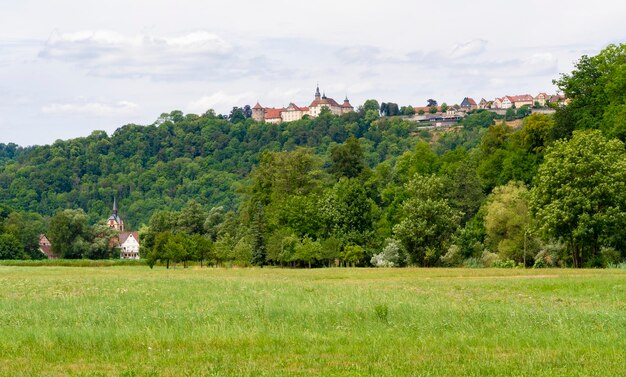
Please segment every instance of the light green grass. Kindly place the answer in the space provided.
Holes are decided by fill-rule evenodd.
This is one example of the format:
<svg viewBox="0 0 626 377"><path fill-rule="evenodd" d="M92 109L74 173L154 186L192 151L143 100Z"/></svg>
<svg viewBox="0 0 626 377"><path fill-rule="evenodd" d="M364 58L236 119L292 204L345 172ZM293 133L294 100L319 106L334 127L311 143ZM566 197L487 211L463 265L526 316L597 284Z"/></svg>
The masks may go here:
<svg viewBox="0 0 626 377"><path fill-rule="evenodd" d="M0 267L0 375L15 376L112 375L135 376L315 375L380 376L504 376L556 375L561 376L626 376L626 271L620 270L377 269L328 269L306 270L259 269L150 269L143 267L66 268L62 267L4 267Z"/></svg>

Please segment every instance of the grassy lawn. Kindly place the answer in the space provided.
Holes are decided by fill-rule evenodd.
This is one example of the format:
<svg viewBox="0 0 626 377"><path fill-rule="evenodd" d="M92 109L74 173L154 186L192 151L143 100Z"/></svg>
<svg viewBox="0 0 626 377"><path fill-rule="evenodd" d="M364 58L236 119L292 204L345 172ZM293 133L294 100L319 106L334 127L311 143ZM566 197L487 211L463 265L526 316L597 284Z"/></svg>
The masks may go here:
<svg viewBox="0 0 626 377"><path fill-rule="evenodd" d="M289 375L404 376L483 376L487 375L626 376L626 270L372 269L327 269L305 270L262 269L149 269L143 266L89 267L30 267L0 266L0 375L15 376L162 376Z"/></svg>

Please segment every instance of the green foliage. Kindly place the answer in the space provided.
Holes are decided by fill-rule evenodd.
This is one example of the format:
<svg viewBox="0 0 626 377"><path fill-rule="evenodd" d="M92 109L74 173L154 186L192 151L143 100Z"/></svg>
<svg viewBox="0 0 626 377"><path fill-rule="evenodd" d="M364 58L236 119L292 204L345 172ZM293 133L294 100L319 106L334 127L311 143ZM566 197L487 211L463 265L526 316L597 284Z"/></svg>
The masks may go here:
<svg viewBox="0 0 626 377"><path fill-rule="evenodd" d="M24 259L25 255L24 248L20 242L14 235L10 234L2 234L0 237L0 259Z"/></svg>
<svg viewBox="0 0 626 377"><path fill-rule="evenodd" d="M612 246L623 247L624 241L621 230L626 226L626 158L623 143L617 140L606 140L599 131L577 131L570 141L557 141L546 153L545 159L538 172L536 185L531 191L531 208L537 219L538 228L544 236L562 241L568 245L573 266L582 267L597 256L602 246Z"/></svg>
<svg viewBox="0 0 626 377"><path fill-rule="evenodd" d="M624 141L626 137L625 103L626 95L626 44L615 45L611 44L595 56L591 57L584 54L576 64L574 71L569 74L562 74L560 78L554 82L571 102L565 107L557 111L557 120L559 128L567 132L576 129L602 129L607 137L617 137Z"/></svg>
<svg viewBox="0 0 626 377"><path fill-rule="evenodd" d="M395 235L402 243L410 258L412 263L422 266L431 266L436 265L447 246L449 240L457 229L461 213L450 206L447 199L444 199L444 180L436 176L423 176L417 175L406 185L410 197L403 203L403 218L394 228Z"/></svg>
<svg viewBox="0 0 626 377"><path fill-rule="evenodd" d="M507 185L496 187L487 200L485 212L486 243L492 251L496 251L502 261L511 260L518 263L533 263L532 256L536 254L536 243L530 233L531 221L528 206L528 191L523 183L511 181Z"/></svg>
<svg viewBox="0 0 626 377"><path fill-rule="evenodd" d="M336 145L331 148L330 152L331 162L332 162L331 171L337 178L343 177L354 178L360 175L364 168L364 152L357 138L351 137L342 145Z"/></svg>

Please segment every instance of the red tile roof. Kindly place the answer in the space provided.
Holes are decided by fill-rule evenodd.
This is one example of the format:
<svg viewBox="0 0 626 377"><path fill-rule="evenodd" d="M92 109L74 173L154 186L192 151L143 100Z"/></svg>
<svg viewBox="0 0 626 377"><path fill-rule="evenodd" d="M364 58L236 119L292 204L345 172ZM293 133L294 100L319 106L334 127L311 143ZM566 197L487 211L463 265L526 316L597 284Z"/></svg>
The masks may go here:
<svg viewBox="0 0 626 377"><path fill-rule="evenodd" d="M532 102L534 99L535 98L530 95L526 94L525 95L507 96L511 102L528 102L528 101Z"/></svg>
<svg viewBox="0 0 626 377"><path fill-rule="evenodd" d="M258 101L255 106L254 105L253 109L263 109L263 108L259 103Z"/></svg>
<svg viewBox="0 0 626 377"><path fill-rule="evenodd" d="M312 102L309 106L310 107L315 107L321 105L326 105L334 107L340 107L340 106L334 99L330 98L323 98L321 99L317 99Z"/></svg>
<svg viewBox="0 0 626 377"><path fill-rule="evenodd" d="M268 119L281 118L281 113L286 110L283 108L278 109L276 108L265 108L265 119Z"/></svg>

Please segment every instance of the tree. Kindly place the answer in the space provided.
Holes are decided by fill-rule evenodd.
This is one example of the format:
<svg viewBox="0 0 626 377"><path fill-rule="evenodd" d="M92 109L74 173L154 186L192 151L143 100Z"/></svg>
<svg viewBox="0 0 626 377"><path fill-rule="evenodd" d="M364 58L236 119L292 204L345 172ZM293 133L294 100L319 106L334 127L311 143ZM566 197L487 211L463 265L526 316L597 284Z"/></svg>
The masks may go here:
<svg viewBox="0 0 626 377"><path fill-rule="evenodd" d="M380 114L381 116L385 116L389 115L388 112L388 107L387 103L383 102L382 102L380 106Z"/></svg>
<svg viewBox="0 0 626 377"><path fill-rule="evenodd" d="M307 264L310 269L313 263L321 259L322 250L322 246L319 242L314 240L307 236L305 236L302 241L296 245L294 258Z"/></svg>
<svg viewBox="0 0 626 377"><path fill-rule="evenodd" d="M377 100L373 99L367 99L363 105L363 109L365 113L366 113L371 110L375 110L378 113L380 110L380 106Z"/></svg>
<svg viewBox="0 0 626 377"><path fill-rule="evenodd" d="M427 107L437 107L438 104L436 100L432 99L428 99L427 102Z"/></svg>
<svg viewBox="0 0 626 377"><path fill-rule="evenodd" d="M365 250L361 246L357 245L346 245L342 253L342 258L345 263L354 266L360 263L363 259L365 255Z"/></svg>
<svg viewBox="0 0 626 377"><path fill-rule="evenodd" d="M608 137L619 137L622 141L626 140L626 106L625 102L626 94L626 44L610 44L597 55L592 57L585 55L576 63L575 68L570 74L562 74L560 78L553 82L563 91L570 104L557 110L557 127L565 132L575 129L602 129Z"/></svg>
<svg viewBox="0 0 626 377"><path fill-rule="evenodd" d="M421 266L432 266L437 264L446 247L447 242L457 229L461 213L452 208L444 197L444 180L436 176L424 176L417 175L406 185L410 196L402 205L403 217L399 224L394 226L394 232L397 239L402 243L412 262Z"/></svg>
<svg viewBox="0 0 626 377"><path fill-rule="evenodd" d="M408 106L403 106L401 109L401 111L402 115L409 116L415 115L416 112L414 107L410 105Z"/></svg>
<svg viewBox="0 0 626 377"><path fill-rule="evenodd" d="M324 225L323 234L324 238L328 238L333 237L339 239L344 245L350 243L365 244L373 228L375 204L368 198L366 190L358 180L354 179L341 178L331 189L327 190L320 204L320 216Z"/></svg>
<svg viewBox="0 0 626 377"><path fill-rule="evenodd" d="M520 263L524 262L532 264L532 258L536 250L533 240L530 236L530 214L528 208L528 190L523 183L510 181L507 185L496 187L490 195L486 202L485 224L487 243L493 251L497 251L502 260L510 259Z"/></svg>
<svg viewBox="0 0 626 377"><path fill-rule="evenodd" d="M388 102L385 107L385 111L383 113L383 108L381 104L381 113L382 115L391 116L396 116L401 114L398 106L397 103Z"/></svg>
<svg viewBox="0 0 626 377"><path fill-rule="evenodd" d="M90 229L87 223L88 218L85 212L81 209L75 210L68 209L63 211L58 212L51 218L49 228L49 238L52 244L52 250L54 254L62 258L71 259L78 259L87 255L89 250L89 246L91 239Z"/></svg>
<svg viewBox="0 0 626 377"><path fill-rule="evenodd" d="M442 103L441 107L441 111L442 113L446 113L448 111L449 107L447 104L448 103L443 102L445 103Z"/></svg>
<svg viewBox="0 0 626 377"><path fill-rule="evenodd" d="M529 106L528 105L524 105L519 108L516 113L517 118L524 118L530 115L531 114L531 110Z"/></svg>
<svg viewBox="0 0 626 377"><path fill-rule="evenodd" d="M438 111L438 107L436 106L433 106L429 107L429 113L432 114L436 114Z"/></svg>
<svg viewBox="0 0 626 377"><path fill-rule="evenodd" d="M265 236L266 221L263 206L259 203L258 203L254 212L253 217L251 230L252 232L252 254L251 265L262 266L266 263L267 254Z"/></svg>
<svg viewBox="0 0 626 377"><path fill-rule="evenodd" d="M234 124L243 122L246 118L246 116L243 109L238 107L233 107L233 108L230 113L228 118L230 122Z"/></svg>
<svg viewBox="0 0 626 377"><path fill-rule="evenodd" d="M331 172L338 178L343 177L354 178L360 175L365 167L364 158L364 153L360 144L359 140L352 136L342 145L336 145L331 148L330 154L332 164L331 167Z"/></svg>
<svg viewBox="0 0 626 377"><path fill-rule="evenodd" d="M514 120L516 116L516 112L515 108L511 107L507 109L505 115L505 120L510 121Z"/></svg>
<svg viewBox="0 0 626 377"><path fill-rule="evenodd" d="M204 227L206 232L212 241L215 242L217 239L220 229L220 227L224 221L225 215L223 205L218 207L214 207L210 210L206 220L205 219Z"/></svg>
<svg viewBox="0 0 626 377"><path fill-rule="evenodd" d="M26 256L23 245L19 241L14 235L10 234L0 234L0 259L24 259Z"/></svg>
<svg viewBox="0 0 626 377"><path fill-rule="evenodd" d="M178 229L188 234L200 234L204 233L205 213L199 203L192 199L187 204L182 210L178 216Z"/></svg>
<svg viewBox="0 0 626 377"><path fill-rule="evenodd" d="M622 231L626 225L626 156L623 143L618 140L607 140L598 130L576 131L570 141L560 140L548 149L536 177L536 184L531 191L531 209L537 221L539 231L546 237L567 243L574 267L582 267L591 263L597 258L601 247L621 247L623 243Z"/></svg>
<svg viewBox="0 0 626 377"><path fill-rule="evenodd" d="M252 107L251 109L250 105L245 105L242 110L245 117L246 118L251 118L252 116Z"/></svg>

